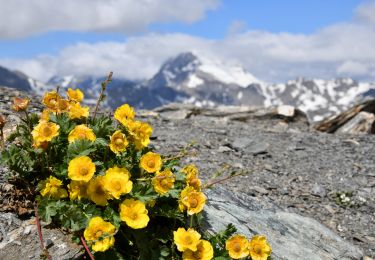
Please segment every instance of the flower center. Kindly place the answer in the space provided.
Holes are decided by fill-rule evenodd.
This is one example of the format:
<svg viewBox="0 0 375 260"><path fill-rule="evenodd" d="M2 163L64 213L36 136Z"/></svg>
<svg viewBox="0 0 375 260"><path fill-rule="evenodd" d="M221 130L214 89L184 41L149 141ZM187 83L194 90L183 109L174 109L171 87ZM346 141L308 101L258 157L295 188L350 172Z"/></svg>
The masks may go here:
<svg viewBox="0 0 375 260"><path fill-rule="evenodd" d="M191 244L192 243L192 239L190 235L187 235L184 240L185 240L186 245L187 244Z"/></svg>
<svg viewBox="0 0 375 260"><path fill-rule="evenodd" d="M46 136L50 136L52 133L52 131L50 127L48 126L47 126L43 128L43 135Z"/></svg>
<svg viewBox="0 0 375 260"><path fill-rule="evenodd" d="M87 168L85 167L84 167L80 169L80 175L84 176L88 174L89 172Z"/></svg>
<svg viewBox="0 0 375 260"><path fill-rule="evenodd" d="M235 243L233 247L233 250L236 252L240 252L241 250L241 245L239 243Z"/></svg>
<svg viewBox="0 0 375 260"><path fill-rule="evenodd" d="M155 162L151 160L147 162L147 166L151 168L154 168L155 166Z"/></svg>
<svg viewBox="0 0 375 260"><path fill-rule="evenodd" d="M195 198L191 198L189 201L190 207L194 208L197 207L198 203L198 200Z"/></svg>
<svg viewBox="0 0 375 260"><path fill-rule="evenodd" d="M131 216L131 218L132 220L136 220L138 217L138 213L134 212L136 213L132 213Z"/></svg>
<svg viewBox="0 0 375 260"><path fill-rule="evenodd" d="M100 238L103 234L104 233L100 230L96 232L95 235L96 238Z"/></svg>
<svg viewBox="0 0 375 260"><path fill-rule="evenodd" d="M49 105L55 106L57 102L57 100L53 98L54 99L50 99L49 103L51 104Z"/></svg>
<svg viewBox="0 0 375 260"><path fill-rule="evenodd" d="M254 250L257 255L258 254L262 254L262 250L261 246L257 245L254 247Z"/></svg>
<svg viewBox="0 0 375 260"><path fill-rule="evenodd" d="M66 110L68 106L67 102L65 100L61 100L59 103L59 108L62 110Z"/></svg>
<svg viewBox="0 0 375 260"><path fill-rule="evenodd" d="M116 179L117 180L112 180L111 183L114 190L119 191L121 190L121 185L120 181Z"/></svg>
<svg viewBox="0 0 375 260"><path fill-rule="evenodd" d="M167 179L165 178L160 182L161 186L166 187L167 187L169 183Z"/></svg>
<svg viewBox="0 0 375 260"><path fill-rule="evenodd" d="M115 138L115 143L117 146L121 146L124 142L125 141L121 138L117 138L116 140Z"/></svg>

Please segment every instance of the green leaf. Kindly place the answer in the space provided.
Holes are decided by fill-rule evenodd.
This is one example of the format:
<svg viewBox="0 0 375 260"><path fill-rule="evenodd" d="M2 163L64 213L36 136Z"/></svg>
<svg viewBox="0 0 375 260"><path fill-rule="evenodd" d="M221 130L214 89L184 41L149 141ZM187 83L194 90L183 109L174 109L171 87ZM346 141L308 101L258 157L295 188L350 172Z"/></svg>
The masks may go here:
<svg viewBox="0 0 375 260"><path fill-rule="evenodd" d="M91 141L83 139L81 140L77 140L69 145L68 148L68 155L71 159L72 158L79 156L86 156L90 154L91 153L96 151L96 149Z"/></svg>
<svg viewBox="0 0 375 260"><path fill-rule="evenodd" d="M94 142L95 145L102 146L108 146L108 143L106 139L102 138L97 138Z"/></svg>

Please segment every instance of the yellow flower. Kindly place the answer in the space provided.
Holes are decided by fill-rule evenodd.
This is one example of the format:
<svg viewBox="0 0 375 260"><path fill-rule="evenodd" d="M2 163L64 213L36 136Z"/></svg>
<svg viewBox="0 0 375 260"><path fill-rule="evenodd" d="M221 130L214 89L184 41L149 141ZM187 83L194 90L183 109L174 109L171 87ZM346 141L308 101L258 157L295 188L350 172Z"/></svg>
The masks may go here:
<svg viewBox="0 0 375 260"><path fill-rule="evenodd" d="M72 90L74 89L70 88L69 88L67 92L67 95L70 101L71 100L77 102L81 102L83 100L84 96L83 92L79 89Z"/></svg>
<svg viewBox="0 0 375 260"><path fill-rule="evenodd" d="M57 104L57 112L60 113L66 112L69 111L70 107L70 105L68 101L68 100L60 98L59 97Z"/></svg>
<svg viewBox="0 0 375 260"><path fill-rule="evenodd" d="M159 154L151 152L148 152L141 157L140 162L140 167L149 173L153 173L161 170L162 164L161 156Z"/></svg>
<svg viewBox="0 0 375 260"><path fill-rule="evenodd" d="M98 177L91 179L89 183L88 182L87 194L90 199L91 200L96 204L102 206L106 206L108 203L109 196L105 188L106 185L104 176L98 176Z"/></svg>
<svg viewBox="0 0 375 260"><path fill-rule="evenodd" d="M186 181L188 185L194 187L198 192L201 188L201 181L198 177L198 171L197 167L193 164L191 164L186 166L180 171L186 174Z"/></svg>
<svg viewBox="0 0 375 260"><path fill-rule="evenodd" d="M70 200L74 200L76 199L80 200L83 198L88 198L87 193L87 189L88 183L83 181L71 181L69 185L68 183L69 194Z"/></svg>
<svg viewBox="0 0 375 260"><path fill-rule="evenodd" d="M180 171L186 174L187 175L196 176L198 175L198 171L197 167L193 164L188 164L190 165L187 165Z"/></svg>
<svg viewBox="0 0 375 260"><path fill-rule="evenodd" d="M46 122L42 121L42 122L35 126L32 132L33 139L35 144L38 145L41 143L51 141L55 136L56 138L59 134L59 130L60 126L54 123L50 122Z"/></svg>
<svg viewBox="0 0 375 260"><path fill-rule="evenodd" d="M174 242L177 246L177 249L181 252L183 252L187 250L190 250L194 252L197 251L197 247L200 242L200 238L201 236L198 232L191 228L190 227L187 231L183 228L178 228L178 230L173 232L174 238Z"/></svg>
<svg viewBox="0 0 375 260"><path fill-rule="evenodd" d="M173 186L175 181L175 177L171 170L169 169L167 169L161 172L157 172L155 176L152 180L152 183L155 191L160 194L164 194L168 192Z"/></svg>
<svg viewBox="0 0 375 260"><path fill-rule="evenodd" d="M83 125L77 125L69 134L68 139L69 143L71 143L77 140L86 139L91 141L95 141L96 139L96 137L92 129L88 128L86 125L82 124Z"/></svg>
<svg viewBox="0 0 375 260"><path fill-rule="evenodd" d="M196 191L193 187L189 186L188 186L182 190L180 196L179 206L180 210L187 210L188 215L191 215L196 214L202 211L205 205L206 201L206 197L202 192Z"/></svg>
<svg viewBox="0 0 375 260"><path fill-rule="evenodd" d="M107 250L114 245L115 240L113 236L115 235L116 230L115 226L110 223L105 221L100 217L94 217L90 219L88 226L84 231L84 237L87 242L90 243L93 250L99 252L97 251L103 252Z"/></svg>
<svg viewBox="0 0 375 260"><path fill-rule="evenodd" d="M197 249L195 252L190 250L186 250L184 251L182 256L183 258L183 260L211 260L213 257L213 253L214 253L212 245L208 241L204 240L200 240L199 244L197 245Z"/></svg>
<svg viewBox="0 0 375 260"><path fill-rule="evenodd" d="M60 187L63 185L62 181L52 176L49 177L49 178L45 180L40 183L40 193L43 197L47 197L51 198L56 199L66 198L68 195L66 190Z"/></svg>
<svg viewBox="0 0 375 260"><path fill-rule="evenodd" d="M125 134L124 134L119 130L117 130L117 131L113 133L110 139L110 143L109 146L111 150L112 151L117 154L121 152L125 151L128 145L129 144L127 139L126 138Z"/></svg>
<svg viewBox="0 0 375 260"><path fill-rule="evenodd" d="M126 194L130 192L132 190L132 186L133 184L130 180L130 173L127 169L114 166L116 167L110 168L106 171L105 178L105 188L109 195L115 199L119 199L122 194Z"/></svg>
<svg viewBox="0 0 375 260"><path fill-rule="evenodd" d="M226 249L228 252L230 257L234 259L240 259L248 256L249 254L249 243L246 237L242 235L234 235L226 241Z"/></svg>
<svg viewBox="0 0 375 260"><path fill-rule="evenodd" d="M69 116L71 119L75 119L86 118L89 116L89 107L81 107L80 103L72 103L70 106L69 112Z"/></svg>
<svg viewBox="0 0 375 260"><path fill-rule="evenodd" d="M69 162L68 171L68 177L73 180L77 181L81 181L88 182L93 176L96 170L96 166L88 156L81 156L73 159Z"/></svg>
<svg viewBox="0 0 375 260"><path fill-rule="evenodd" d="M114 114L115 119L119 121L122 125L126 126L128 122L133 120L135 116L135 112L133 108L127 104L125 104L117 108Z"/></svg>
<svg viewBox="0 0 375 260"><path fill-rule="evenodd" d="M137 121L129 121L127 125L128 130L132 140L135 144L137 150L140 150L149 145L150 141L150 137L152 133L152 127L148 124L143 122Z"/></svg>
<svg viewBox="0 0 375 260"><path fill-rule="evenodd" d="M148 212L145 206L145 204L138 200L130 199L125 199L120 205L120 218L123 222L124 220L128 226L134 229L140 229L146 227L149 221Z"/></svg>
<svg viewBox="0 0 375 260"><path fill-rule="evenodd" d="M13 107L12 105L13 110L18 111L23 111L27 110L30 100L28 98L24 98L14 97L13 100Z"/></svg>
<svg viewBox="0 0 375 260"><path fill-rule="evenodd" d="M44 94L42 102L46 106L50 109L54 111L57 111L58 107L58 102L61 98L57 92L56 91L52 91Z"/></svg>
<svg viewBox="0 0 375 260"><path fill-rule="evenodd" d="M41 114L40 119L40 121L43 121L48 122L49 121L50 113L52 112L51 110L47 108L48 109L44 109Z"/></svg>
<svg viewBox="0 0 375 260"><path fill-rule="evenodd" d="M252 260L266 260L270 255L272 251L271 247L267 241L265 236L257 235L256 235L251 239L249 249L250 247L250 255Z"/></svg>

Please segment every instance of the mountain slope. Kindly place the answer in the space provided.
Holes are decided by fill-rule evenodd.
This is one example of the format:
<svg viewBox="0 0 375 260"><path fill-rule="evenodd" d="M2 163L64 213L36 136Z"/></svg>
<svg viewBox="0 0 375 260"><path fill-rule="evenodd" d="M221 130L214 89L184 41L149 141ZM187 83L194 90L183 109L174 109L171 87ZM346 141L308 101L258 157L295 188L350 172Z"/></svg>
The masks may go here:
<svg viewBox="0 0 375 260"><path fill-rule="evenodd" d="M25 91L30 91L31 87L28 80L28 77L22 73L17 71L11 71L5 68L0 66L0 85L6 86L14 88Z"/></svg>

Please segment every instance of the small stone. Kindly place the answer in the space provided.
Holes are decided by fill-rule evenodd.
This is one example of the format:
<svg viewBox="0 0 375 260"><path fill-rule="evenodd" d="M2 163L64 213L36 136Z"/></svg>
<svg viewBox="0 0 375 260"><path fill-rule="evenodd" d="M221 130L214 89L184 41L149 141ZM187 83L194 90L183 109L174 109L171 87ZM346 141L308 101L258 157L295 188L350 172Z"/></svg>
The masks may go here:
<svg viewBox="0 0 375 260"><path fill-rule="evenodd" d="M46 238L45 244L46 248L49 248L53 246L54 244L52 240L48 238L47 240Z"/></svg>
<svg viewBox="0 0 375 260"><path fill-rule="evenodd" d="M253 186L251 187L250 187L248 191L249 193L249 194L253 195L262 194L260 195L265 195L269 193L267 190L261 187L257 186Z"/></svg>
<svg viewBox="0 0 375 260"><path fill-rule="evenodd" d="M27 235L30 234L30 233L34 226L30 225L28 226L27 226L24 228L23 235Z"/></svg>
<svg viewBox="0 0 375 260"><path fill-rule="evenodd" d="M315 196L321 197L322 198L326 196L326 192L325 188L317 183L315 183L312 188L311 190L311 194Z"/></svg>
<svg viewBox="0 0 375 260"><path fill-rule="evenodd" d="M248 152L254 155L263 154L267 153L268 152L267 150L269 146L269 144L267 143L265 143L259 140L255 140L248 138L241 137L235 139L232 144L232 147L237 150L242 150L246 152Z"/></svg>
<svg viewBox="0 0 375 260"><path fill-rule="evenodd" d="M281 194L284 195L288 195L289 193L288 189L289 188L285 187L281 189Z"/></svg>
<svg viewBox="0 0 375 260"><path fill-rule="evenodd" d="M293 117L295 113L295 108L293 106L287 105L282 105L277 107L277 114L280 115L287 117Z"/></svg>
<svg viewBox="0 0 375 260"><path fill-rule="evenodd" d="M221 146L218 148L218 152L219 152L223 153L232 151L232 149L230 147L226 146Z"/></svg>

